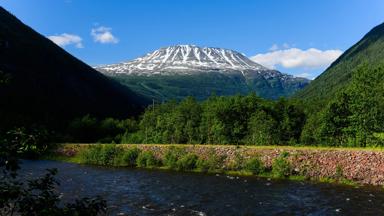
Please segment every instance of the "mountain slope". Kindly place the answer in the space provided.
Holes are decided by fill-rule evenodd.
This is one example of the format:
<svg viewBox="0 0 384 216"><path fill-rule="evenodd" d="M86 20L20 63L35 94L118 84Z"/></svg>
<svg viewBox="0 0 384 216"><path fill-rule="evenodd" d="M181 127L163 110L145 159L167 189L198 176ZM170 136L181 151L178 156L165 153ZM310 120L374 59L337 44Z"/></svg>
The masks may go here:
<svg viewBox="0 0 384 216"><path fill-rule="evenodd" d="M310 103L322 103L333 97L338 92L349 84L355 70L360 66L364 64L368 65L371 68L384 63L384 23L377 26L368 33L357 43L349 49L341 56L323 73L313 81L305 88L293 96L299 98L312 102Z"/></svg>
<svg viewBox="0 0 384 216"><path fill-rule="evenodd" d="M120 81L137 92L159 100L178 99L191 95L203 100L208 97L213 93L220 95L246 94L250 92L255 92L262 97L271 98L277 98L281 96L287 96L306 85L309 81L302 78L298 78L269 69L252 61L242 54L232 50L217 48L200 47L192 45L179 45L162 48L137 59L123 63L96 67L97 70Z"/></svg>
<svg viewBox="0 0 384 216"><path fill-rule="evenodd" d="M0 128L12 125L25 125L30 123L49 122L60 123L76 116L89 114L102 117L106 116L123 117L136 114L141 111L144 102L139 96L120 84L103 75L79 60L75 58L46 38L24 24L0 6L0 73L8 78L8 82L0 86L0 116L2 120Z"/></svg>

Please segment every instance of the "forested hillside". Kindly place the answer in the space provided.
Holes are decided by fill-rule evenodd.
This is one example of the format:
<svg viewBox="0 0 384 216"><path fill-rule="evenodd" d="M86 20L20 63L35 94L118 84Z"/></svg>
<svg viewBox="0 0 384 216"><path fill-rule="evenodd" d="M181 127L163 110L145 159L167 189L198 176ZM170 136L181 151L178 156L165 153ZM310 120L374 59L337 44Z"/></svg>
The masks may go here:
<svg viewBox="0 0 384 216"><path fill-rule="evenodd" d="M0 89L0 131L19 126L27 127L33 125L48 125L52 127L63 127L71 119L78 116L82 116L88 113L100 117L112 116L117 117L125 117L136 115L142 111L145 100L118 83L111 80L66 52L51 41L25 25L4 9L0 7L0 75L2 79Z"/></svg>
<svg viewBox="0 0 384 216"><path fill-rule="evenodd" d="M363 65L358 67L352 75L351 81L345 88L336 92L334 97L330 100L324 108L319 108L319 112L308 113L308 119L303 131L302 137L302 141L307 144L324 143L328 143L331 145L354 146L374 146L383 144L384 126L384 65L373 67L369 65Z"/></svg>
<svg viewBox="0 0 384 216"><path fill-rule="evenodd" d="M293 97L303 99L310 104L321 107L325 104L339 92L348 86L351 82L354 73L361 73L365 71L359 69L362 66L367 69L376 68L384 63L384 23L377 26L368 33L357 43L349 49L341 56L323 73L302 90L296 93Z"/></svg>

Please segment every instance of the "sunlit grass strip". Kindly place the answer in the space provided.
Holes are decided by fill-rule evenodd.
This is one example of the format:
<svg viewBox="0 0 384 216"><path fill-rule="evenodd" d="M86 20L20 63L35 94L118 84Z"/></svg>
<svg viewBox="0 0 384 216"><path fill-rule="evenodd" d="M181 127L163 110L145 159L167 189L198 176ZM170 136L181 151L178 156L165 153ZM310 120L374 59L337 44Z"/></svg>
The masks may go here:
<svg viewBox="0 0 384 216"><path fill-rule="evenodd" d="M206 144L116 144L122 147L143 146L168 146L191 147L231 147L242 148L261 149L272 150L276 149L287 150L322 150L335 151L339 150L352 151L384 151L384 147L337 147L315 146L288 146L270 145L266 146L248 145L226 145ZM63 143L59 146L64 147L79 149L89 146L94 145L110 145L112 144L89 143Z"/></svg>

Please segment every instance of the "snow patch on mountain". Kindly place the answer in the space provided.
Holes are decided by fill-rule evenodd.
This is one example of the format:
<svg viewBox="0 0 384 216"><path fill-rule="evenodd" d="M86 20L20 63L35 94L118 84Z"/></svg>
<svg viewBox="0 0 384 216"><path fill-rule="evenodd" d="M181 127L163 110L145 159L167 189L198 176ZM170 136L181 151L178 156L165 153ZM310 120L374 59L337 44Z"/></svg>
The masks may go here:
<svg viewBox="0 0 384 216"><path fill-rule="evenodd" d="M189 75L213 72L227 74L241 73L244 77L260 74L265 78L278 77L281 79L288 79L293 78L293 76L281 73L275 70L272 70L261 65L251 60L243 54L229 49L206 47L200 47L193 45L177 45L159 49L144 56L133 60L116 64L107 65L96 67L96 69L105 74L110 75L126 74L127 75L141 75L145 76L158 75Z"/></svg>

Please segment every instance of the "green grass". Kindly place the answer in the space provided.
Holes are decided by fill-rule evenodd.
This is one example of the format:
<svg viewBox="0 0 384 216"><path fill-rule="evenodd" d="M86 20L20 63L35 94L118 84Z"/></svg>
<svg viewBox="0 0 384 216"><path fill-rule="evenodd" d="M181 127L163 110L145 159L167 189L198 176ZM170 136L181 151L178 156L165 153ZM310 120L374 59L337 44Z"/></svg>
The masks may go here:
<svg viewBox="0 0 384 216"><path fill-rule="evenodd" d="M293 150L324 150L335 151L339 150L344 151L384 151L384 147L336 147L314 146L288 146L270 145L266 146L246 145L237 145L207 144L120 144L118 145L125 148L129 147L140 146L161 146L196 147L231 147L259 149L266 149L266 150L270 149ZM106 144L86 143L82 144L76 143L64 143L59 145L63 147L70 147L76 149L80 149L86 147L90 145L109 145L111 144Z"/></svg>
<svg viewBox="0 0 384 216"><path fill-rule="evenodd" d="M359 184L358 183L348 179L343 178L339 179L332 178L328 177L320 177L322 178L314 179L315 180L322 183L335 184L340 184L352 186L359 186Z"/></svg>
<svg viewBox="0 0 384 216"><path fill-rule="evenodd" d="M67 156L55 154L49 153L51 154L46 154L40 157L40 159L45 160L52 160L66 162L72 163L81 164L82 162L81 156L78 154L74 156Z"/></svg>
<svg viewBox="0 0 384 216"><path fill-rule="evenodd" d="M265 168L262 162L258 157L254 157L247 161L244 166L244 169L252 173L253 174L257 175L263 172L264 172Z"/></svg>

